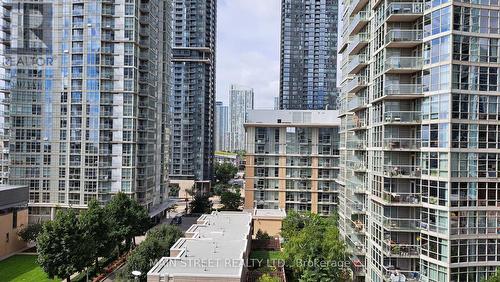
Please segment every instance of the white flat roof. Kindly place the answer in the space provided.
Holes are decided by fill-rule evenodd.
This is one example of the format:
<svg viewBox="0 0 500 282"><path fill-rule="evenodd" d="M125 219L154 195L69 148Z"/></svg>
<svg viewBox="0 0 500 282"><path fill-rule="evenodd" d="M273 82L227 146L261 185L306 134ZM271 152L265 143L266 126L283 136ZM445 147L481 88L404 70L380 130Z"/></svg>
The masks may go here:
<svg viewBox="0 0 500 282"><path fill-rule="evenodd" d="M254 209L253 212L253 216L257 218L261 217L272 218L280 218L282 219L286 217L286 212L282 209Z"/></svg>
<svg viewBox="0 0 500 282"><path fill-rule="evenodd" d="M193 237L189 238L181 238L170 248L171 252L178 252L178 255L174 257L164 257L149 271L148 276L173 277L179 276L202 277L239 277L243 274L245 252L249 243L252 217L252 213L242 212L214 212L210 214L203 215L198 219L198 223L193 225L185 232Z"/></svg>
<svg viewBox="0 0 500 282"><path fill-rule="evenodd" d="M340 119L338 118L339 112L335 110L249 110L245 124L246 125L256 125L260 124L267 125L277 125L284 126L288 125L321 126L340 126Z"/></svg>

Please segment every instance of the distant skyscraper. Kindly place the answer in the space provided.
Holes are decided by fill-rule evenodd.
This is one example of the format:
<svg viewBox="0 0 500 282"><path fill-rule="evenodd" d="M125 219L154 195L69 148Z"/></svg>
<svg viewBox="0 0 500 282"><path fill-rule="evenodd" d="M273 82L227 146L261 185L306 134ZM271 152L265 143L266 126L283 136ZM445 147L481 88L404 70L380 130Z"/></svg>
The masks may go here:
<svg viewBox="0 0 500 282"><path fill-rule="evenodd" d="M229 125L228 121L229 117L229 107L225 105L221 101L217 101L215 111L215 151L229 151Z"/></svg>
<svg viewBox="0 0 500 282"><path fill-rule="evenodd" d="M280 101L279 97L274 97L274 102L273 109L275 110L279 110L280 108L280 104L279 100Z"/></svg>
<svg viewBox="0 0 500 282"><path fill-rule="evenodd" d="M171 156L172 160L170 174L172 179L199 180L210 180L212 176L214 147L214 119L215 97L215 51L216 29L216 0L173 0L173 89L171 99L172 122L173 126Z"/></svg>
<svg viewBox="0 0 500 282"><path fill-rule="evenodd" d="M3 152L11 152L9 183L16 185L27 185L30 191L29 196L30 220L48 220L55 214L56 208L85 207L92 198L104 203L109 200L114 193L123 192L135 198L154 214L165 200L167 180L165 144L168 140L167 119L170 64L171 26L170 1L156 0L134 1L81 1L55 0L38 4L14 5L9 0L3 3L2 16L4 31L2 58L31 58L27 64L4 64L6 82L2 87L2 99L10 103L11 110L9 120L2 118L1 122L8 122L10 126L10 144L4 143ZM43 32L39 32L36 39L18 30L33 14L42 19Z"/></svg>
<svg viewBox="0 0 500 282"><path fill-rule="evenodd" d="M281 27L281 63L280 86L280 109L335 109L337 97L336 79L337 67L337 35L338 1L332 0L282 0Z"/></svg>
<svg viewBox="0 0 500 282"><path fill-rule="evenodd" d="M252 88L249 88L235 85L231 85L230 94L230 132L230 151L239 151L245 149L245 132L244 125L248 111L254 108L254 92Z"/></svg>

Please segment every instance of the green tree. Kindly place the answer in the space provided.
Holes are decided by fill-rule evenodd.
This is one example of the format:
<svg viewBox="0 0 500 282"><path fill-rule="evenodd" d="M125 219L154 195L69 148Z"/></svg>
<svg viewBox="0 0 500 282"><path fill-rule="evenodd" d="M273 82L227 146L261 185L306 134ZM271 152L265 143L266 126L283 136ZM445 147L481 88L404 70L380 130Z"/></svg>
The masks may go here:
<svg viewBox="0 0 500 282"><path fill-rule="evenodd" d="M171 183L173 184L170 184L169 195L171 197L179 197L179 194L180 188L178 184Z"/></svg>
<svg viewBox="0 0 500 282"><path fill-rule="evenodd" d="M116 244L110 236L111 224L106 215L105 209L101 207L95 199L88 203L88 209L81 214L79 220L83 234L89 244L89 247L92 251L91 255L94 258L96 271L99 271L99 264L98 257L107 257Z"/></svg>
<svg viewBox="0 0 500 282"><path fill-rule="evenodd" d="M146 276L155 261L164 256L168 256L170 249L177 240L183 235L181 230L177 227L166 225L161 225L154 228L149 231L145 240L136 248L132 252L128 259L126 270L128 276L132 271L136 270L141 272L140 281L146 281Z"/></svg>
<svg viewBox="0 0 500 282"><path fill-rule="evenodd" d="M18 232L18 236L24 241L28 243L32 243L36 242L37 237L40 233L42 229L42 224L40 223L33 223L35 224L30 224L24 227L20 230Z"/></svg>
<svg viewBox="0 0 500 282"><path fill-rule="evenodd" d="M151 225L150 219L145 208L141 206L134 200L123 193L118 193L109 201L105 208L105 213L111 224L110 236L113 241L119 247L124 240L127 249L131 248L131 243L135 241L135 237L143 234L148 230Z"/></svg>
<svg viewBox="0 0 500 282"><path fill-rule="evenodd" d="M193 213L210 213L212 209L213 204L212 202L207 195L195 194L197 195L194 195L193 199L190 203L190 212Z"/></svg>
<svg viewBox="0 0 500 282"><path fill-rule="evenodd" d="M281 280L279 278L271 276L272 275L265 273L267 274L263 274L258 280L258 282L280 282Z"/></svg>
<svg viewBox="0 0 500 282"><path fill-rule="evenodd" d="M260 229L259 229L256 234L256 239L259 240L270 240L272 237L266 232L264 232Z"/></svg>
<svg viewBox="0 0 500 282"><path fill-rule="evenodd" d="M229 211L237 211L243 203L240 192L240 189L236 189L235 193L231 191L226 191L222 192L221 197L221 204L224 206L223 209Z"/></svg>
<svg viewBox="0 0 500 282"><path fill-rule="evenodd" d="M216 183L228 184L229 180L233 179L237 172L238 172L238 168L231 163L216 163L214 167L215 173L215 177Z"/></svg>
<svg viewBox="0 0 500 282"><path fill-rule="evenodd" d="M42 268L50 278L56 277L64 278L69 281L72 274L76 272L81 271L87 266L92 259L91 253L87 239L80 227L78 216L75 210L71 209L67 209L58 212L54 220L45 223L37 239L38 261Z"/></svg>
<svg viewBox="0 0 500 282"><path fill-rule="evenodd" d="M488 278L488 279L482 281L489 282L500 282L500 268L497 268L497 270L495 274L489 277Z"/></svg>
<svg viewBox="0 0 500 282"><path fill-rule="evenodd" d="M292 212L286 218L283 225L287 237L284 246L284 256L287 263L290 267L294 278L300 281L348 281L348 275L341 265L344 265L346 257L346 247L341 238L334 218L323 218L316 214L308 213L300 214Z"/></svg>

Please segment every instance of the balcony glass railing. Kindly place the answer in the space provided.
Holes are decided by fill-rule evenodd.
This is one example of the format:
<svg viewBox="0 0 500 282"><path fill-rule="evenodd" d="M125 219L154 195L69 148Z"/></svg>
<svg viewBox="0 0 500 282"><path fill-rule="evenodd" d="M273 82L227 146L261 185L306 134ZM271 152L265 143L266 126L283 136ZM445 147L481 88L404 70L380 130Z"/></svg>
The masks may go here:
<svg viewBox="0 0 500 282"><path fill-rule="evenodd" d="M422 68L422 65L423 61L421 57L390 57L386 59L385 64L385 70L410 69L418 69Z"/></svg>
<svg viewBox="0 0 500 282"><path fill-rule="evenodd" d="M366 144L367 144L366 140L349 140L345 142L348 149L362 150L366 149Z"/></svg>
<svg viewBox="0 0 500 282"><path fill-rule="evenodd" d="M411 123L420 122L421 120L421 112L419 111L389 111L384 113L384 122L387 123Z"/></svg>
<svg viewBox="0 0 500 282"><path fill-rule="evenodd" d="M358 54L360 55L356 55L352 56L351 60L347 63L346 68L347 72L350 73L358 66L361 64L367 64L369 60L369 59L368 55L364 54Z"/></svg>
<svg viewBox="0 0 500 282"><path fill-rule="evenodd" d="M406 149L411 150L415 150L420 149L421 143L420 139L414 138L384 138L384 149L391 149L389 150L396 149L402 150Z"/></svg>
<svg viewBox="0 0 500 282"><path fill-rule="evenodd" d="M367 168L367 166L365 162L361 160L348 160L350 161L346 161L346 164L349 169L359 171L365 171Z"/></svg>
<svg viewBox="0 0 500 282"><path fill-rule="evenodd" d="M386 12L387 17L391 16L392 15L403 15L422 14L423 12L423 4L421 3L407 2L392 2L394 3L390 3L387 7Z"/></svg>
<svg viewBox="0 0 500 282"><path fill-rule="evenodd" d="M344 92L344 93L348 93L360 86L366 86L368 82L368 78L365 76L356 76L349 81L347 83L342 89Z"/></svg>
<svg viewBox="0 0 500 282"><path fill-rule="evenodd" d="M420 252L420 246L418 245L400 244L392 242L388 242L384 241L384 251L392 256L403 257L419 256Z"/></svg>
<svg viewBox="0 0 500 282"><path fill-rule="evenodd" d="M402 230L415 231L420 229L420 221L421 220L417 219L393 218L385 217L383 219L383 226L389 229L394 230Z"/></svg>
<svg viewBox="0 0 500 282"><path fill-rule="evenodd" d="M422 94L423 92L423 88L422 84L388 84L384 89L384 94L387 95L415 95Z"/></svg>
<svg viewBox="0 0 500 282"><path fill-rule="evenodd" d="M415 193L408 193L390 192L384 191L383 190L382 195L383 200L391 204L419 204L420 202L420 195Z"/></svg>
<svg viewBox="0 0 500 282"><path fill-rule="evenodd" d="M346 30L347 35L349 35L357 28L359 28L360 24L363 23L368 22L369 16L369 12L365 11L361 11L353 17L350 18L350 23L347 29Z"/></svg>
<svg viewBox="0 0 500 282"><path fill-rule="evenodd" d="M413 177L420 177L421 173L421 169L420 166L412 165L384 165L384 175L388 176L389 177L404 177L402 178L408 177L412 178Z"/></svg>
<svg viewBox="0 0 500 282"><path fill-rule="evenodd" d="M387 44L391 42L398 42L417 41L421 41L423 38L423 34L422 30L390 30L387 34L385 39L385 43Z"/></svg>
<svg viewBox="0 0 500 282"><path fill-rule="evenodd" d="M385 281L400 281L413 282L420 281L420 274L418 271L414 271L402 269L396 269L395 266L391 265L389 266L383 266L384 280Z"/></svg>
<svg viewBox="0 0 500 282"><path fill-rule="evenodd" d="M367 33L358 33L357 35L349 37L349 44L346 51L347 54L351 54L353 50L359 47L361 43L362 44L368 44L369 38L369 34Z"/></svg>

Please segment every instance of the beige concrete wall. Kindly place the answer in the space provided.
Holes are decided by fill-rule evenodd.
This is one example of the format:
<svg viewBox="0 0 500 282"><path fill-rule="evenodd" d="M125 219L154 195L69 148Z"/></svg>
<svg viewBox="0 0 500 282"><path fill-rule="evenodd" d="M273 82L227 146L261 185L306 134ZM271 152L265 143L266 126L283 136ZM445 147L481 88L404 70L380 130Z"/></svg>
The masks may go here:
<svg viewBox="0 0 500 282"><path fill-rule="evenodd" d="M255 183L254 176L254 165L255 157L253 156L248 156L247 154L246 158L245 177L244 202L244 208L247 209L253 209L254 207L254 181Z"/></svg>
<svg viewBox="0 0 500 282"><path fill-rule="evenodd" d="M17 228L12 228L13 221L13 217L12 213L8 213L0 216L0 258L10 255L22 250L26 247L26 243L18 237L17 232L28 224L28 210L24 209L17 212ZM9 234L9 239L7 242L7 234Z"/></svg>
<svg viewBox="0 0 500 282"><path fill-rule="evenodd" d="M282 225L282 220L280 219L255 219L253 220L254 228L254 234L255 236L259 229L263 231L263 232L267 232L270 236L276 236L280 234Z"/></svg>

